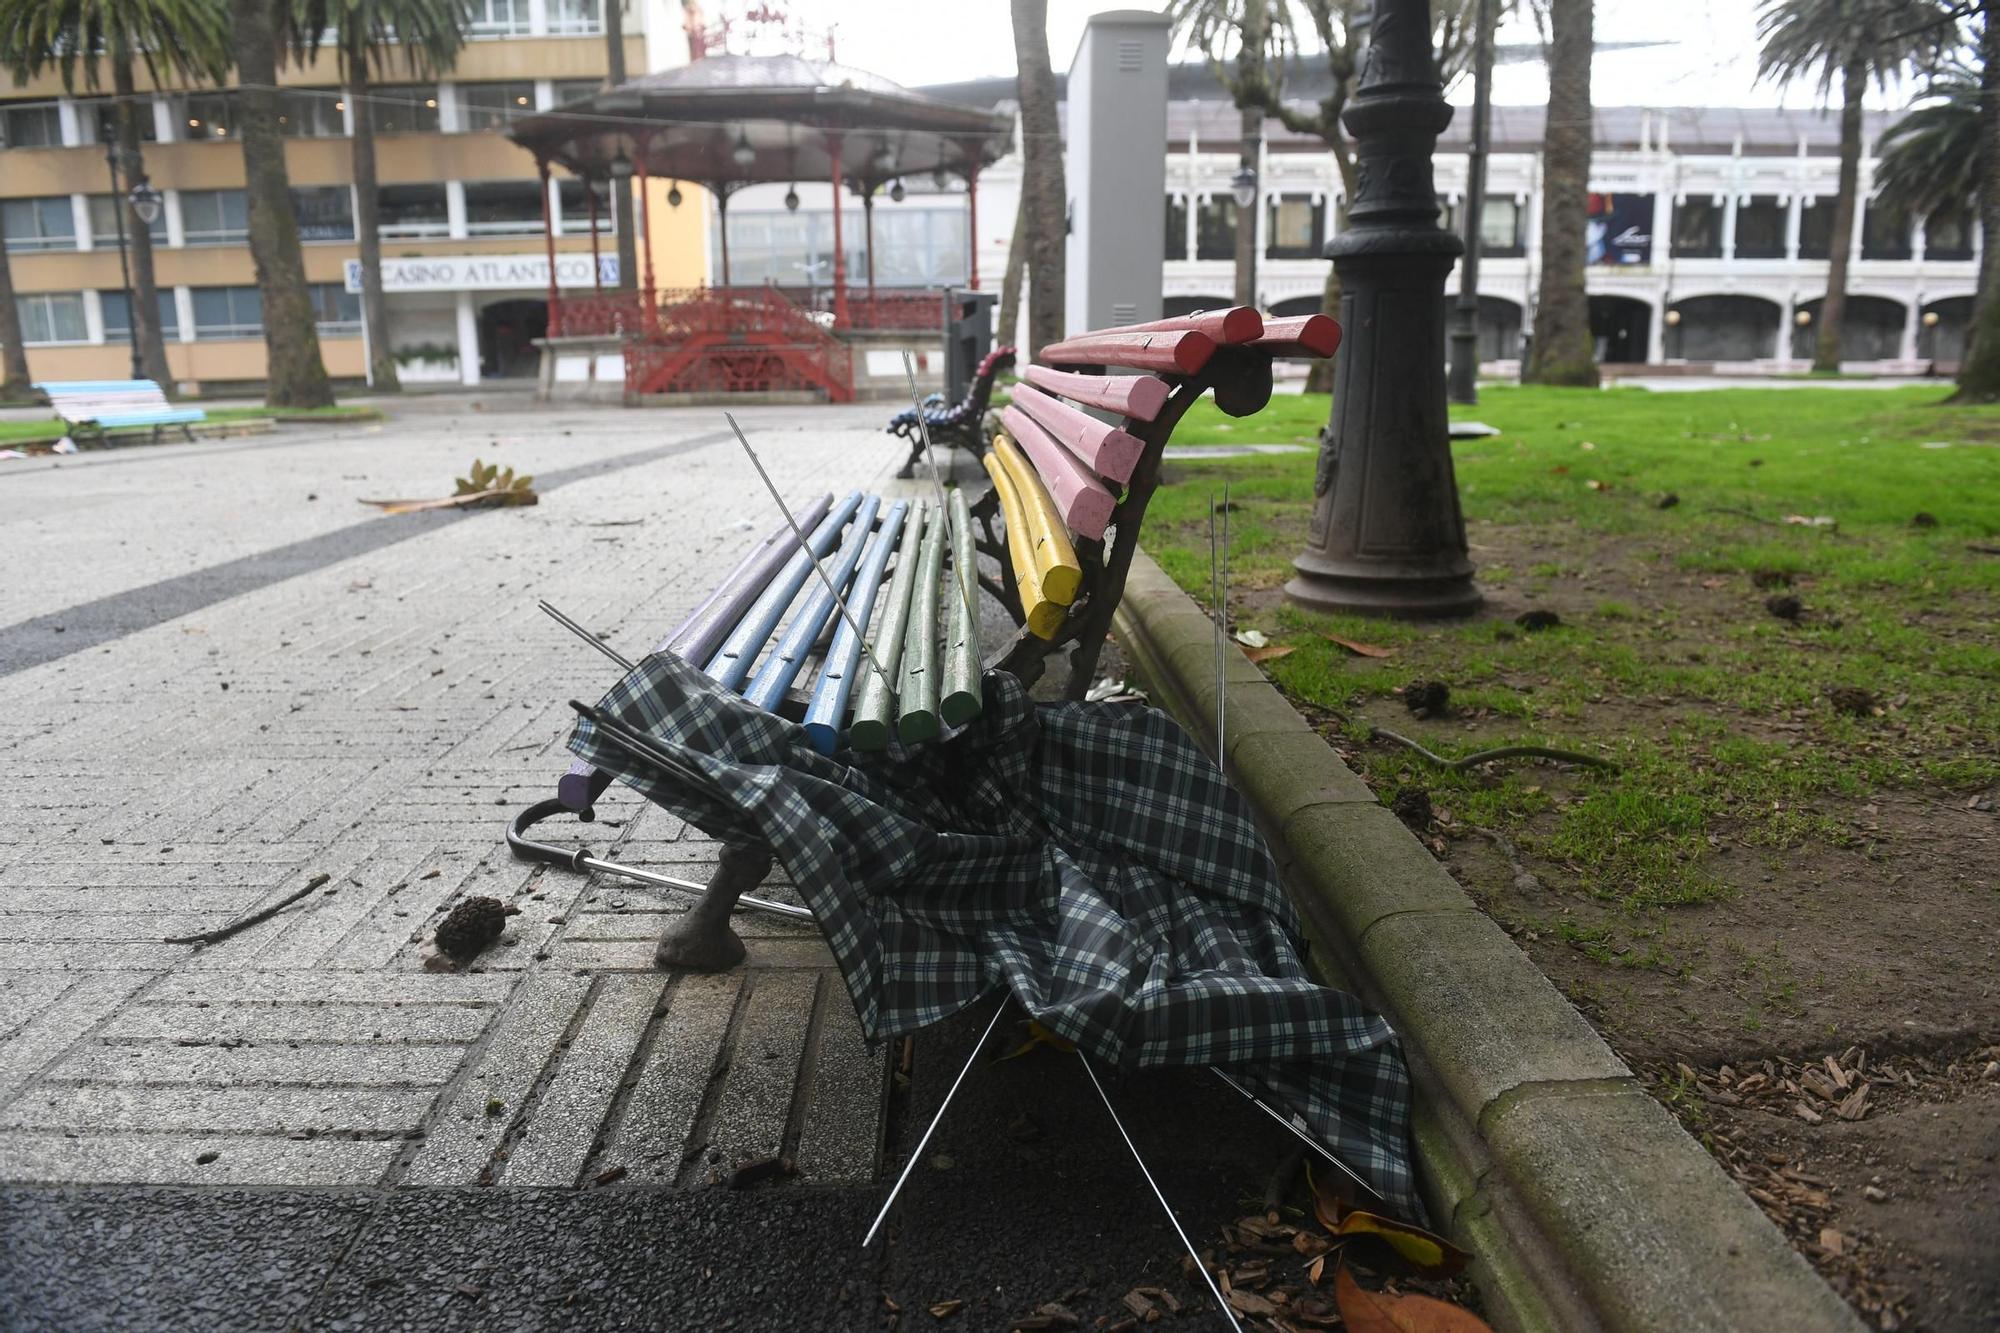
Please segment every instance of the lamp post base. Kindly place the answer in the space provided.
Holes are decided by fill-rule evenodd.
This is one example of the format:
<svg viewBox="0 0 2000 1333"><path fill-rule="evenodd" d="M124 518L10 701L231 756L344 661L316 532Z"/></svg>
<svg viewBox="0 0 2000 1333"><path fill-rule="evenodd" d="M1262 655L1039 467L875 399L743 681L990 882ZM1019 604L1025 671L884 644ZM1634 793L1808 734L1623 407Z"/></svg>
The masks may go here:
<svg viewBox="0 0 2000 1333"><path fill-rule="evenodd" d="M1293 561L1297 575L1283 587L1285 600L1305 610L1326 613L1348 613L1402 619L1446 618L1473 614L1483 605L1483 596L1473 579L1471 569L1430 573L1400 571L1317 556L1309 551Z"/></svg>

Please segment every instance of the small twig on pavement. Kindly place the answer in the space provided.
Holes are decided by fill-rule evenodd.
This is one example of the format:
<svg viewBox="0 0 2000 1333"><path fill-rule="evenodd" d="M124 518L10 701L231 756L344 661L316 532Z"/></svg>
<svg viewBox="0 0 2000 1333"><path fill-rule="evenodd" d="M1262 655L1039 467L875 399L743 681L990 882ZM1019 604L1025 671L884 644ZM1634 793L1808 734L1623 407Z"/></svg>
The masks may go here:
<svg viewBox="0 0 2000 1333"><path fill-rule="evenodd" d="M311 877L304 886L281 900L247 917L243 917L212 930L182 937L167 937L164 942L170 944L210 944L219 942L266 920L329 882L331 876L326 873L318 873Z"/></svg>
<svg viewBox="0 0 2000 1333"><path fill-rule="evenodd" d="M1613 761L1577 752L1532 745L1511 745L1476 752L1455 760L1448 760L1411 739L1378 727L1370 727L1370 739L1391 741L1410 750L1446 771L1461 771L1482 763L1517 757L1534 757L1581 764L1616 772L1619 766Z"/></svg>

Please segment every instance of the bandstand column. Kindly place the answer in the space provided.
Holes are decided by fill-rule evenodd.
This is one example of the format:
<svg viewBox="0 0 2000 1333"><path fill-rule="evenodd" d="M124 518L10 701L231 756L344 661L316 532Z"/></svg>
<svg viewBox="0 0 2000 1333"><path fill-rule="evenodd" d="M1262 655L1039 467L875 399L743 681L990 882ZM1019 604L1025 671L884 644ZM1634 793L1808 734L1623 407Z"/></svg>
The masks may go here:
<svg viewBox="0 0 2000 1333"><path fill-rule="evenodd" d="M834 326L843 329L849 325L849 312L847 307L842 226L841 194L843 183L841 156L842 136L838 133L829 133L826 138L831 164L831 177L833 193L833 231L834 253L833 258Z"/></svg>
<svg viewBox="0 0 2000 1333"><path fill-rule="evenodd" d="M657 321L657 297L655 286L653 235L650 226L650 194L646 158L650 145L650 135L638 139L635 161L640 203L640 229L643 234L644 286L642 301L646 324L650 329Z"/></svg>
<svg viewBox="0 0 2000 1333"><path fill-rule="evenodd" d="M546 158L537 158L537 166L539 178L547 262L547 295L545 336L560 336L561 325L550 189L551 172Z"/></svg>
<svg viewBox="0 0 2000 1333"><path fill-rule="evenodd" d="M727 221L728 188L724 184L718 183L711 188L716 200L718 215L718 228L720 249L721 285L725 290L731 286L730 263Z"/></svg>
<svg viewBox="0 0 2000 1333"><path fill-rule="evenodd" d="M873 197L876 185L870 184L860 192L864 210L864 224L867 260L867 278L870 316L874 316L876 309L875 251L873 229Z"/></svg>
<svg viewBox="0 0 2000 1333"><path fill-rule="evenodd" d="M976 157L967 172L968 196L968 254L969 286L970 290L979 290L980 286L977 256L977 183L979 171Z"/></svg>
<svg viewBox="0 0 2000 1333"><path fill-rule="evenodd" d="M591 249L593 264L593 287L595 292L601 294L602 288L601 263L599 232L599 215L596 192L592 183L586 178L585 188L589 209L589 222L591 234Z"/></svg>

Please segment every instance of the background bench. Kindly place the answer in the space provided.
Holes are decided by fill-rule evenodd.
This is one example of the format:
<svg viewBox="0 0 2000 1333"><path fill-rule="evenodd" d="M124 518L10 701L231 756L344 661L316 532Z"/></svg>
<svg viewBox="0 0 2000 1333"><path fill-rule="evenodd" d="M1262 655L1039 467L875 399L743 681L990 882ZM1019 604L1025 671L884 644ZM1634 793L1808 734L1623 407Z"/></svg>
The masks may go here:
<svg viewBox="0 0 2000 1333"><path fill-rule="evenodd" d="M151 440L156 443L165 427L178 426L186 438L192 441L191 424L207 420L205 409L173 406L167 399L159 383L150 380L39 382L34 386L47 395L56 414L79 445L89 439L108 444L108 430L151 426Z"/></svg>
<svg viewBox="0 0 2000 1333"><path fill-rule="evenodd" d="M1069 653L1068 697L1080 700L1088 689L1131 562L1168 438L1189 407L1207 392L1229 416L1251 416L1270 400L1274 358L1332 356L1341 334L1324 314L1266 321L1253 308L1241 307L1081 335L1044 349L1044 364L1027 367L983 461L991 485L975 504L955 489L945 505L860 494L821 497L796 515L808 549L782 524L748 553L656 651L673 651L758 705L803 722L809 742L824 753L922 742L979 714L983 670L1006 670L1032 686L1053 654ZM772 865L768 849L730 846L698 905L662 936L655 960L662 966L712 971L735 966L744 950L728 923L739 897L761 881ZM581 869L615 867L526 837L539 820L567 812L588 820L611 777L577 760L559 783L557 796L520 812L507 834L515 855ZM1019 628L995 654L981 654L974 586L997 596ZM812 569L816 559L858 623L869 631L877 672ZM822 654L814 647L831 625L831 644ZM980 554L998 565L997 575L980 569ZM1142 373L1104 374L1108 366ZM1085 410L1115 414L1115 424Z"/></svg>
<svg viewBox="0 0 2000 1333"><path fill-rule="evenodd" d="M959 404L943 405L941 395L932 395L923 408L913 407L895 414L887 430L910 441L911 453L897 475L901 478L913 478L915 465L924 451L924 431L919 424L920 412L934 448L963 448L978 456L985 448L985 419L990 406L993 384L997 374L1013 367L1016 361L1016 348L1000 345L989 352L979 363L965 397Z"/></svg>

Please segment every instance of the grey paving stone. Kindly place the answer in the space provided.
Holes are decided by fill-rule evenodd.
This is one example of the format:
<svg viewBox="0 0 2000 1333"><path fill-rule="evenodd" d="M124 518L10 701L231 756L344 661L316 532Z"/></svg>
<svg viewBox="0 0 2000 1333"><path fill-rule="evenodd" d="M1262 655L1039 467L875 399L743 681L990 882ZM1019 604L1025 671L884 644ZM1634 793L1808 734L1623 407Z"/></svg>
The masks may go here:
<svg viewBox="0 0 2000 1333"><path fill-rule="evenodd" d="M510 1149L501 1180L515 1186L566 1186L575 1184L597 1138L602 1121L625 1076L665 987L665 977L624 975L604 978L573 1039L561 1051L554 1073L534 1105L521 1136Z"/></svg>
<svg viewBox="0 0 2000 1333"><path fill-rule="evenodd" d="M149 979L141 974L82 974L17 1029L14 1035L0 1043L0 1100L24 1086L35 1074L111 1014Z"/></svg>
<svg viewBox="0 0 2000 1333"><path fill-rule="evenodd" d="M151 1085L194 1084L228 1088L265 1084L311 1085L315 1087L440 1085L450 1080L465 1058L465 1048L454 1045L268 1045L233 1047L186 1047L175 1045L114 1043L83 1046L47 1070L43 1083L132 1082Z"/></svg>
<svg viewBox="0 0 2000 1333"><path fill-rule="evenodd" d="M743 1162L779 1155L787 1145L800 1071L820 976L814 973L761 972L749 979L750 992L740 1019L708 1134L706 1161L723 1172Z"/></svg>
<svg viewBox="0 0 2000 1333"><path fill-rule="evenodd" d="M0 1111L0 1127L89 1131L124 1130L154 1132L211 1131L257 1135L359 1131L399 1133L416 1128L433 1093L380 1088L283 1087L279 1088L143 1087L72 1085L40 1088L20 1096Z"/></svg>
<svg viewBox="0 0 2000 1333"><path fill-rule="evenodd" d="M315 1003L302 996L297 1003L178 1004L140 1005L127 1008L106 1025L102 1034L109 1039L147 1038L210 1043L230 1040L347 1042L398 1041L466 1042L476 1039L492 1020L495 1011L484 1006L344 1003Z"/></svg>
<svg viewBox="0 0 2000 1333"><path fill-rule="evenodd" d="M375 1004L494 1004L508 997L518 982L514 977L485 974L449 973L376 974L317 970L283 971L262 970L224 973L185 973L162 977L146 994L148 1004L186 1003L295 1002L306 996L317 1002L363 1002Z"/></svg>
<svg viewBox="0 0 2000 1333"><path fill-rule="evenodd" d="M689 1152L701 1146L692 1141L703 1097L722 1064L726 1042L742 985L742 973L712 975L680 974L667 993L667 1010L655 1028L651 1045L626 1104L625 1113L613 1129L599 1162L604 1171L623 1165L636 1182L673 1185Z"/></svg>
<svg viewBox="0 0 2000 1333"><path fill-rule="evenodd" d="M797 1161L801 1176L816 1183L863 1183L873 1178L879 1164L887 1103L888 1050L869 1050L844 983L836 972L824 974L818 997L817 1047L808 1057L810 1080L805 1094Z"/></svg>
<svg viewBox="0 0 2000 1333"><path fill-rule="evenodd" d="M381 1179L404 1145L398 1140L295 1139L164 1134L44 1134L12 1133L0 1137L0 1179L17 1182L110 1182L135 1184L344 1185L371 1184ZM207 1163L198 1160L211 1152L217 1155Z"/></svg>

